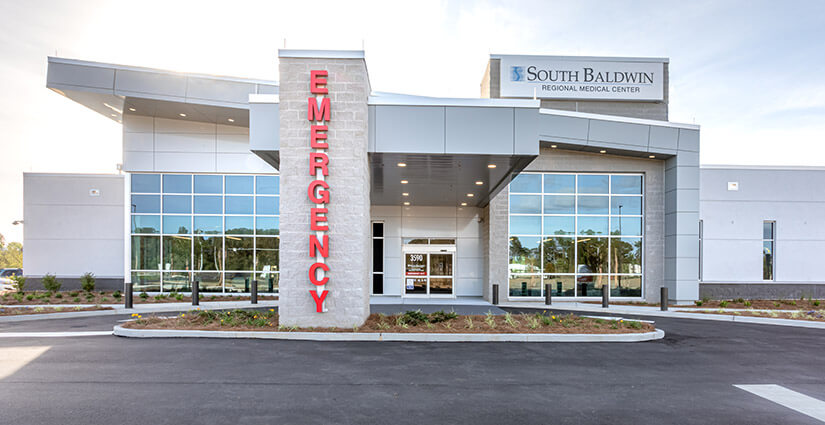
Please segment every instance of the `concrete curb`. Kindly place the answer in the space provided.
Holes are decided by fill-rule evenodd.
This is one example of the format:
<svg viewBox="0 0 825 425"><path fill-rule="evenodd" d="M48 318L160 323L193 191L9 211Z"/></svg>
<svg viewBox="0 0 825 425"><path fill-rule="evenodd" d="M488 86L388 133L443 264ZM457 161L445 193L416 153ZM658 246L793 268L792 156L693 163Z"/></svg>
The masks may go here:
<svg viewBox="0 0 825 425"><path fill-rule="evenodd" d="M79 311L70 311L76 305L53 305L21 306L0 306L8 308L64 307L66 311L51 313L42 313L25 315L5 316L0 316L0 323L39 320L101 316L138 313L139 314L147 314L186 311L197 309L206 310L269 308L277 307L277 301L256 304L232 302L216 302L202 303L198 307L187 303L176 303L154 304L141 306L131 309L126 309L121 305L101 305L101 307L112 307L113 310ZM91 305L83 305L87 308Z"/></svg>
<svg viewBox="0 0 825 425"><path fill-rule="evenodd" d="M275 332L253 331L219 331L152 329L131 329L116 325L112 333L117 336L136 338L224 338L290 340L313 341L362 341L383 342L387 341L402 342L641 342L662 339L665 331L657 329L653 332L630 334L461 334L425 333L363 333L341 332Z"/></svg>

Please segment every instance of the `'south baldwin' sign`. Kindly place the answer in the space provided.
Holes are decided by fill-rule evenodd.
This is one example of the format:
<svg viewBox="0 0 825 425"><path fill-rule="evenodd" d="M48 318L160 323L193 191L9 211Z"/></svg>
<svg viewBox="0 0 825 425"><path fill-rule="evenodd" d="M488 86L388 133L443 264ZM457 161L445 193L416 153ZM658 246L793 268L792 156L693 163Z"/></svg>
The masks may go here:
<svg viewBox="0 0 825 425"><path fill-rule="evenodd" d="M569 57L499 55L492 58L501 58L500 77L500 96L526 98L559 99L613 100L646 101L662 101L664 97L664 64L666 59L585 58Z"/></svg>

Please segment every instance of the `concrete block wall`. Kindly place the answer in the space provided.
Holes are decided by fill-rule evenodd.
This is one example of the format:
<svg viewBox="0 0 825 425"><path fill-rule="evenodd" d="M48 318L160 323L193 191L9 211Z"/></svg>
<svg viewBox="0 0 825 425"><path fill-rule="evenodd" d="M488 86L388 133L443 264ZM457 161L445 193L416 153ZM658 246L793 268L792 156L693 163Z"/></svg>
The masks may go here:
<svg viewBox="0 0 825 425"><path fill-rule="evenodd" d="M281 188L280 253L281 271L279 308L281 323L288 326L345 327L361 325L369 314L371 241L370 236L370 178L367 156L368 132L367 101L370 90L364 59L286 57L280 58L280 160ZM307 186L315 178L308 173L310 146L310 123L307 119L307 100L310 95L310 70L327 70L331 113L328 135L329 174L325 181L330 185L331 197L328 214L330 253L327 259L329 283L325 287L329 292L325 304L326 312L318 314L310 292L317 288L308 280L308 271L315 258L309 258L310 208L317 206L307 199Z"/></svg>
<svg viewBox="0 0 825 425"><path fill-rule="evenodd" d="M504 187L496 196L492 198L487 208L486 232L487 238L487 247L486 254L487 258L486 269L487 281L485 291L485 299L492 302L492 284L499 284L499 301L507 300L509 272L509 187Z"/></svg>
<svg viewBox="0 0 825 425"><path fill-rule="evenodd" d="M402 296L404 289L404 279L402 246L404 238L452 238L456 240L456 248L454 274L455 296L482 296L485 264L482 237L481 209L468 207L388 206L373 205L371 209L372 221L380 221L384 223L384 295Z"/></svg>

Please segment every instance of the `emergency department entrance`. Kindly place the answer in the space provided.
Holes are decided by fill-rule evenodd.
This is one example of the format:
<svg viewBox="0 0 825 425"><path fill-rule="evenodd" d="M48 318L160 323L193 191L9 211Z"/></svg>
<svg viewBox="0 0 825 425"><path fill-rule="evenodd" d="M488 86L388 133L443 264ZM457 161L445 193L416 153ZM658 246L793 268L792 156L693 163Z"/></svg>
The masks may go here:
<svg viewBox="0 0 825 425"><path fill-rule="evenodd" d="M402 248L403 254L403 275L404 287L403 296L408 297L455 297L454 283L455 239L430 239L418 238L406 240Z"/></svg>

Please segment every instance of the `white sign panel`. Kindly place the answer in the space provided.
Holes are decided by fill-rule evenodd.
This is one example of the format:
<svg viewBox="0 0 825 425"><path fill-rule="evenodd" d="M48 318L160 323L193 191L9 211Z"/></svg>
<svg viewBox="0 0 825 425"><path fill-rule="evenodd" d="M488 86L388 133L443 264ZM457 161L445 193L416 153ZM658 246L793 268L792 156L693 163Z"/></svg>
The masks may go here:
<svg viewBox="0 0 825 425"><path fill-rule="evenodd" d="M655 62L608 60L569 59L563 58L523 56L501 56L500 81L500 97L521 98L564 99L660 101L664 100L664 65L662 61Z"/></svg>

